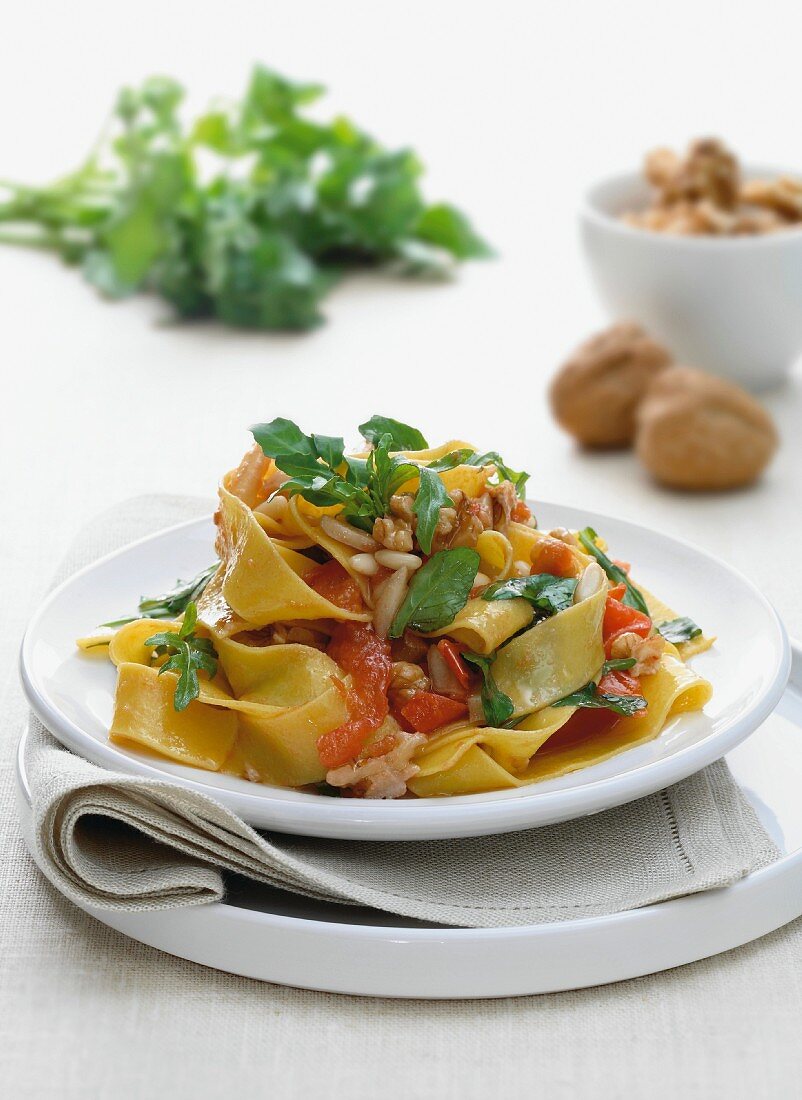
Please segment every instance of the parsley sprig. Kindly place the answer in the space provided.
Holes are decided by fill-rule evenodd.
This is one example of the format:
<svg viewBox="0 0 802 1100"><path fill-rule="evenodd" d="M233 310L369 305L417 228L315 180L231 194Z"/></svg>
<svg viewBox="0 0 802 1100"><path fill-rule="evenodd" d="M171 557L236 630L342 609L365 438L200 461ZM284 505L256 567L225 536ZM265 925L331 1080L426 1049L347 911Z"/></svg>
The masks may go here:
<svg viewBox="0 0 802 1100"><path fill-rule="evenodd" d="M173 699L174 710L184 711L194 699L198 698L200 691L198 671L203 671L212 679L217 672L218 658L211 640L196 636L195 631L197 620L197 606L193 601L187 605L179 632L166 631L158 633L146 639L144 645L154 647L154 656L168 655L168 660L159 668L159 675L169 671L179 673Z"/></svg>

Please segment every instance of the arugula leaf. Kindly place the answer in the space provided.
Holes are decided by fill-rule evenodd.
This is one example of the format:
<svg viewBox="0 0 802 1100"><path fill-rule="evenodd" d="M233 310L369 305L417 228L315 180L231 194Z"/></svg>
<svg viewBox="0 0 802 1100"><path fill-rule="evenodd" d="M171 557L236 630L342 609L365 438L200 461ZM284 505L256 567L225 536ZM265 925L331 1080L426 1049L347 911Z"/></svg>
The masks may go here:
<svg viewBox="0 0 802 1100"><path fill-rule="evenodd" d="M406 627L425 633L449 625L467 601L479 568L480 556L475 550L464 547L437 552L414 574L407 594L388 631L391 638L399 638Z"/></svg>
<svg viewBox="0 0 802 1100"><path fill-rule="evenodd" d="M439 520L441 507L454 507L454 502L448 494L442 481L437 473L425 466L420 468L420 483L412 507L418 519L416 532L418 543L426 555L431 553L433 537Z"/></svg>
<svg viewBox="0 0 802 1100"><path fill-rule="evenodd" d="M578 582L576 578L561 578L548 574L534 574L527 576L511 578L491 584L482 593L482 599L489 601L506 600L516 598L525 598L537 609L551 615L564 610L572 605L574 592Z"/></svg>
<svg viewBox="0 0 802 1100"><path fill-rule="evenodd" d="M626 572L612 562L609 557L596 545L597 534L591 527L587 527L579 532L579 538L586 551L601 565L608 577L617 584L621 583L625 585L626 591L622 602L649 616L649 609L641 593L631 582Z"/></svg>
<svg viewBox="0 0 802 1100"><path fill-rule="evenodd" d="M469 651L462 654L463 658L480 669L483 677L483 685L481 693L481 698L487 724L493 727L500 727L511 718L514 712L514 705L509 696L499 690L492 674L492 665L496 655L486 656Z"/></svg>
<svg viewBox="0 0 802 1100"><path fill-rule="evenodd" d="M206 672L210 679L217 673L218 657L211 640L195 636L194 632L197 621L197 606L192 601L186 607L184 620L178 632L168 631L158 633L146 639L144 645L153 647L156 656L168 655L168 660L159 668L159 675L170 670L179 674L173 698L174 709L179 712L185 710L194 699L198 698L200 690L198 674L199 670Z"/></svg>
<svg viewBox="0 0 802 1100"><path fill-rule="evenodd" d="M138 607L141 616L153 619L173 619L185 612L188 604L198 600L221 563L215 562L188 581L178 581L173 589L159 596L151 597L141 597ZM136 615L100 624L100 626L114 628L122 626L136 620Z"/></svg>
<svg viewBox="0 0 802 1100"><path fill-rule="evenodd" d="M426 464L430 470L442 472L452 469L459 465L467 464L469 458L475 453L469 448L463 448L448 453L440 458Z"/></svg>
<svg viewBox="0 0 802 1100"><path fill-rule="evenodd" d="M5 242L48 249L81 266L86 279L108 298L150 291L162 295L182 318L215 317L232 326L305 332L323 321L320 302L342 274L368 266L406 264L406 273L423 278L491 253L463 213L446 203L426 206L419 184L422 166L410 150L390 151L342 117L321 123L306 116L305 108L324 92L320 85L294 82L262 66L256 66L242 100L226 108L216 107L185 127L179 112L184 92L175 81L161 76L120 92L111 122L97 147L79 169L47 187L8 186L9 199L0 202L0 221L17 227L0 236ZM206 171L206 152L211 148L221 169L213 176Z"/></svg>
<svg viewBox="0 0 802 1100"><path fill-rule="evenodd" d="M599 692L596 682L592 681L584 687L551 704L554 708L568 706L601 709L608 709L622 716L629 716L645 709L648 705L646 699L641 696L633 696Z"/></svg>
<svg viewBox="0 0 802 1100"><path fill-rule="evenodd" d="M474 466L495 465L497 469L497 481L509 480L513 484L520 499L525 499L525 487L530 475L523 471L514 471L508 466L497 452L492 451L481 454L476 453L466 460L466 464Z"/></svg>
<svg viewBox="0 0 802 1100"><path fill-rule="evenodd" d="M694 621L687 617L679 617L658 625L657 630L666 640L675 645L688 641L702 634L702 630Z"/></svg>
<svg viewBox="0 0 802 1100"><path fill-rule="evenodd" d="M369 420L358 426L365 440L375 445L382 436L389 435L392 450L416 451L428 448L428 442L419 430L394 419L374 414Z"/></svg>

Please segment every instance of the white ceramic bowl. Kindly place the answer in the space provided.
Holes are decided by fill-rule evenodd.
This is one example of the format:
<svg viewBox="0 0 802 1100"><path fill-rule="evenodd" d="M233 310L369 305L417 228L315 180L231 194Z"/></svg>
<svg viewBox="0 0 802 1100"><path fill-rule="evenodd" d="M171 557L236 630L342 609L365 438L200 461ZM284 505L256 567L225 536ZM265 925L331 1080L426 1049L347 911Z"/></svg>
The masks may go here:
<svg viewBox="0 0 802 1100"><path fill-rule="evenodd" d="M622 213L647 207L651 191L639 172L631 172L606 179L589 189L581 213L581 231L586 255L598 293L613 319L637 321L668 348L680 362L711 371L753 390L763 390L781 382L802 350L802 228L751 237L678 237L634 228L619 220ZM771 178L788 173L775 169L751 168L745 173L748 177Z"/></svg>

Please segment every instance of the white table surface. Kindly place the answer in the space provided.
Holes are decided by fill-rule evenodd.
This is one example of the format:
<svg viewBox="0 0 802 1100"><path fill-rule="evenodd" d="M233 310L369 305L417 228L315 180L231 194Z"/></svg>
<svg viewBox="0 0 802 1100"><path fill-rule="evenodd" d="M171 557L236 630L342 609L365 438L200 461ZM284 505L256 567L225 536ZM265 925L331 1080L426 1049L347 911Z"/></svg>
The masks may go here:
<svg viewBox="0 0 802 1100"><path fill-rule="evenodd" d="M746 3L727 6L728 80L713 72L723 49L720 5L681 2L667 12L652 5L494 4L491 11L447 2L296 4L231 2L218 12L182 2L113 9L97 0L61 6L32 2L8 15L0 49L0 175L44 180L77 162L117 85L155 71L172 71L193 87L195 104L219 91L238 92L252 55L333 86L332 109L348 111L389 141L414 143L430 166L428 193L460 201L499 248L500 260L468 269L454 286L428 288L363 279L337 291L327 306L330 324L311 336L281 337L160 324L164 309L151 300L104 306L78 276L47 257L0 250L3 517L0 544L5 585L1 667L9 697L0 810L6 854L0 866L0 1067L13 1096L213 1096L228 1090L290 1098L318 1089L332 1096L513 1096L766 1096L792 1090L802 1065L798 1032L802 995L800 922L740 951L670 973L597 990L499 1002L439 1004L371 1002L259 985L168 958L94 924L53 893L24 855L10 811L11 753L22 709L14 685L17 641L73 535L104 505L155 490L207 494L247 444L246 424L284 414L318 431L351 435L362 417L378 410L418 424L433 439L461 435L531 470L531 496L608 511L679 534L726 558L763 586L794 634L802 636L800 469L802 458L802 377L766 398L784 436L781 453L762 484L746 493L694 498L654 489L630 455L581 455L550 421L543 398L547 378L562 355L601 322L575 243L574 212L581 187L597 175L629 165L653 141L677 142L704 130L721 131L756 161L802 163L799 134L788 130L786 104L797 98L798 11L782 3L757 28Z"/></svg>

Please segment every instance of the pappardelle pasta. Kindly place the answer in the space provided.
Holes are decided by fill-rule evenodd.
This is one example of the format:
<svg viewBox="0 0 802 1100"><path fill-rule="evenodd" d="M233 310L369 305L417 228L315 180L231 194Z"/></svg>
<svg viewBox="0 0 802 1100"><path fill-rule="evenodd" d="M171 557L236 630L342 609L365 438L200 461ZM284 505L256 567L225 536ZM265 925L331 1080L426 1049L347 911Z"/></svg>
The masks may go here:
<svg viewBox="0 0 802 1100"><path fill-rule="evenodd" d="M140 601L140 617L105 624L115 631L78 640L82 650L107 654L118 670L111 740L120 745L260 783L350 797L389 798L461 795L512 788L575 771L657 737L671 715L703 708L712 687L684 663L713 643L691 619L678 617L631 579L629 564L611 559L603 539L593 529L541 531L523 496L528 475L511 470L500 456L456 439L432 448L415 428L376 415L360 427L366 443L360 453L346 455L342 439L306 433L284 418L252 427L255 444L221 482L216 518L218 563L163 596Z"/></svg>

